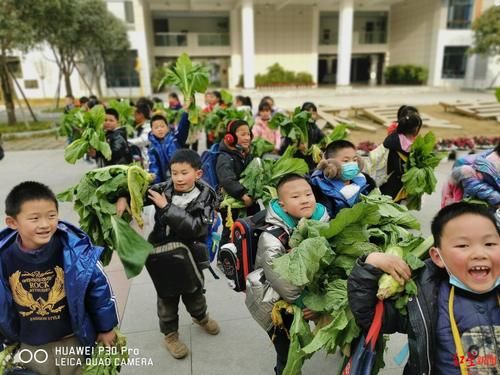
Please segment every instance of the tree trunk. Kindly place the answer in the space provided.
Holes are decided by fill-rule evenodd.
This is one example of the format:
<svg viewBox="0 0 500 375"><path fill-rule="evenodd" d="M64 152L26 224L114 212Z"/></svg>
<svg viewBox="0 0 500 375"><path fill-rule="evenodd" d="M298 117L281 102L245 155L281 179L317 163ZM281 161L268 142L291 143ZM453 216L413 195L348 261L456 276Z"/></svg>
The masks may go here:
<svg viewBox="0 0 500 375"><path fill-rule="evenodd" d="M16 118L14 100L14 93L10 77L8 73L6 59L3 53L0 57L0 76L1 88L3 96L3 100L6 107L8 125L12 125L16 123Z"/></svg>
<svg viewBox="0 0 500 375"><path fill-rule="evenodd" d="M16 85L22 96L28 108L34 122L38 122L37 118L22 88L17 80L11 71L10 71L7 66L8 73Z"/></svg>
<svg viewBox="0 0 500 375"><path fill-rule="evenodd" d="M70 78L71 74L69 70L67 69L63 69L62 71L64 78L66 93L66 95L73 95L71 83Z"/></svg>

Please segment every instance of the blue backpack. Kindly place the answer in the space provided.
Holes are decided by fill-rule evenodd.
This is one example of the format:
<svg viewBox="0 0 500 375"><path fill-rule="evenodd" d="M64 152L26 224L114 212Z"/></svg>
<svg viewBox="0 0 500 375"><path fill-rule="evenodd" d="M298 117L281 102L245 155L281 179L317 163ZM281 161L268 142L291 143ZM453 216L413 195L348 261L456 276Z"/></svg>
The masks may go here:
<svg viewBox="0 0 500 375"><path fill-rule="evenodd" d="M201 156L203 176L204 181L208 183L216 191L218 187L218 181L216 171L216 166L217 158L219 154L219 144L217 143L212 145L209 149L203 152Z"/></svg>

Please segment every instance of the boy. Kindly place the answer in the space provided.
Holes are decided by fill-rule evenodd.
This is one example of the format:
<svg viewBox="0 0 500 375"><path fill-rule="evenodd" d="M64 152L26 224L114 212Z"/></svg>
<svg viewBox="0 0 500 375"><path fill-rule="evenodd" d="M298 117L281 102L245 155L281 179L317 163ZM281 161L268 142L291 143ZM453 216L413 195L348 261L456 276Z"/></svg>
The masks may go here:
<svg viewBox="0 0 500 375"><path fill-rule="evenodd" d="M134 113L134 125L135 127L133 137L128 140L130 144L136 146L140 149L145 169L148 165L148 157L149 135L151 128L149 120L151 116L151 111L153 106L152 102L145 98L141 98L137 101Z"/></svg>
<svg viewBox="0 0 500 375"><path fill-rule="evenodd" d="M150 145L148 149L149 168L149 172L155 174L155 178L154 183L158 183L166 181L168 175L170 159L177 150L184 147L189 131L189 122L187 112L183 112L179 124L176 131L171 131L166 119L162 114L155 114L151 120L151 131L149 134L149 139Z"/></svg>
<svg viewBox="0 0 500 375"><path fill-rule="evenodd" d="M154 228L148 239L155 247L155 253L149 257L146 266L155 285L158 295L158 314L161 332L165 335L166 348L174 358L179 359L188 356L188 347L179 339L178 328L178 306L180 297L196 324L200 325L208 334L215 335L219 333L218 323L208 317L206 300L204 294L202 269L208 267L207 252L205 244L214 208L217 202L215 192L201 180L202 173L200 156L192 150L182 149L173 154L170 164L171 178L161 184L155 185L149 190L147 203L154 203L156 210ZM126 206L126 198L119 198L117 210L120 215Z"/></svg>
<svg viewBox="0 0 500 375"><path fill-rule="evenodd" d="M362 168L362 159L357 155L355 146L350 142L346 140L337 140L328 145L325 152L325 159L320 162L311 177L311 183L318 201L325 205L330 216L334 217L341 209L351 207L359 201L361 194L367 194L373 189L375 185L372 179L368 176L360 172Z"/></svg>
<svg viewBox="0 0 500 375"><path fill-rule="evenodd" d="M499 229L492 214L485 207L461 202L449 205L440 210L433 220L431 227L435 245L429 250L430 258L415 279L418 287L418 296L409 299L407 306L408 314L404 316L399 314L390 300L384 303L383 333L403 332L408 334L410 355L404 374L496 374L500 369L499 359L500 315L499 301L500 245ZM410 269L400 257L382 253L372 253L359 259L348 280L348 293L350 306L358 324L365 330L370 326L377 298L378 280L384 272L389 273L400 283L411 278ZM459 332L452 334L452 326L457 326Z"/></svg>
<svg viewBox="0 0 500 375"><path fill-rule="evenodd" d="M98 167L120 164L128 164L132 163L132 158L127 141L126 129L120 127L119 122L119 113L113 108L105 108L105 120L103 126L105 132L105 136L111 150L111 159L109 160L105 159L103 155L93 150L89 150L89 155L96 158Z"/></svg>
<svg viewBox="0 0 500 375"><path fill-rule="evenodd" d="M111 347L116 337L113 329L118 323L116 302L99 258L103 249L92 245L88 236L79 229L68 223L58 220L58 203L52 191L46 186L37 182L27 181L14 187L7 196L5 206L7 228L0 232L0 304L1 308L0 323L0 337L4 343L20 342L21 350L26 349L33 353L38 350L47 352L47 360L41 364L35 359L24 365L40 374L81 374L81 366L65 366L60 357L57 365L54 350L58 347L94 346L96 340Z"/></svg>
<svg viewBox="0 0 500 375"><path fill-rule="evenodd" d="M292 174L282 178L277 187L278 199L272 201L267 209L266 222L271 226L267 231L262 233L259 239L254 271L248 275L247 281L246 304L255 320L263 327L271 338L274 336L273 343L277 353L277 363L275 369L275 374L280 375L285 368L287 359L290 342L287 330L289 330L293 319L292 315L283 314L286 330L272 326L271 313L273 306L278 300L282 299L289 303L299 304L302 289L291 284L273 271L272 266L273 260L289 252L288 246L282 244L287 241L280 240L273 234L269 230L279 228L283 231L283 235L289 236L300 219L304 217L325 222L329 220L325 207L317 203L311 187L303 177ZM307 319L314 319L316 314L305 307L303 316Z"/></svg>

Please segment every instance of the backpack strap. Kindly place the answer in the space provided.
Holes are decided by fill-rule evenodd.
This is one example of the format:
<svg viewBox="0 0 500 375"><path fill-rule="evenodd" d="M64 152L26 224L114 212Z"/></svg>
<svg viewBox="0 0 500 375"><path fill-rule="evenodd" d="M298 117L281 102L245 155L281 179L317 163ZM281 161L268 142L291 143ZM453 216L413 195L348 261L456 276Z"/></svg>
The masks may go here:
<svg viewBox="0 0 500 375"><path fill-rule="evenodd" d="M266 228L266 232L272 235L280 241L282 245L286 248L288 247L289 235L284 229L276 225L273 225Z"/></svg>

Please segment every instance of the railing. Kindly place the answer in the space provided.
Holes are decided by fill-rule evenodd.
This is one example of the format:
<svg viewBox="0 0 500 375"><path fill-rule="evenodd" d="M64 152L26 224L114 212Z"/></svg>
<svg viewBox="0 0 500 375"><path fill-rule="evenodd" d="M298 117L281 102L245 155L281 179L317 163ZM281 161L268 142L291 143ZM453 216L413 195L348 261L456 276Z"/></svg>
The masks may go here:
<svg viewBox="0 0 500 375"><path fill-rule="evenodd" d="M155 41L155 46L162 47L196 47L194 46L202 47L221 46L223 47L230 46L230 38L229 33L183 33L161 32L154 33Z"/></svg>
<svg viewBox="0 0 500 375"><path fill-rule="evenodd" d="M319 44L322 45L337 45L338 43L338 34L333 34L328 38L324 38L320 36Z"/></svg>
<svg viewBox="0 0 500 375"><path fill-rule="evenodd" d="M362 44L385 44L386 42L387 35L386 31L360 31L359 34L359 43Z"/></svg>
<svg viewBox="0 0 500 375"><path fill-rule="evenodd" d="M187 33L178 33L160 32L156 32L155 35L155 46L177 47L184 46L188 46L187 39Z"/></svg>

